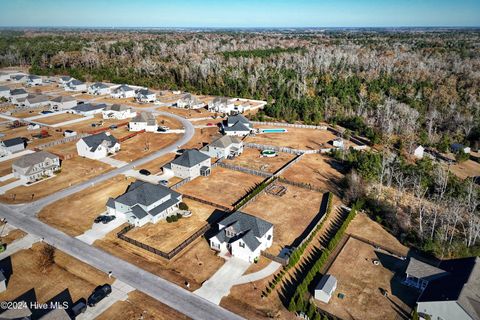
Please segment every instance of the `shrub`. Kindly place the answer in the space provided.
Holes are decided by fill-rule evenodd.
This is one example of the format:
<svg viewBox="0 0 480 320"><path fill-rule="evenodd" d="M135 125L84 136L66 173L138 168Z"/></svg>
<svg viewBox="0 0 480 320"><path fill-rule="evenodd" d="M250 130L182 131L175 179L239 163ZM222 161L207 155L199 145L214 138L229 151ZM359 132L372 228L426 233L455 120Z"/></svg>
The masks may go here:
<svg viewBox="0 0 480 320"><path fill-rule="evenodd" d="M171 216L167 216L166 220L169 224L170 222L171 224L172 220Z"/></svg>
<svg viewBox="0 0 480 320"><path fill-rule="evenodd" d="M177 213L176 217L177 219L181 219L183 216L179 213Z"/></svg>
<svg viewBox="0 0 480 320"><path fill-rule="evenodd" d="M180 210L187 210L189 209L188 205L184 202L180 202L179 207Z"/></svg>

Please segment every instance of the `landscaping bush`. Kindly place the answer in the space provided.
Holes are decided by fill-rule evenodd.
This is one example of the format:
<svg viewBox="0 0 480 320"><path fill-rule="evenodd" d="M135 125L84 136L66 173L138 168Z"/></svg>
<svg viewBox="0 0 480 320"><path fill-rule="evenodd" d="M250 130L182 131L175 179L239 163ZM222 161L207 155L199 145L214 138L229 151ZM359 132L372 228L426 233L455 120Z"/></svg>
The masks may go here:
<svg viewBox="0 0 480 320"><path fill-rule="evenodd" d="M185 210L185 211L189 209L188 205L184 202L180 202L179 207L180 210Z"/></svg>
<svg viewBox="0 0 480 320"><path fill-rule="evenodd" d="M167 216L166 221L168 222L166 223L170 223L173 222L171 216Z"/></svg>

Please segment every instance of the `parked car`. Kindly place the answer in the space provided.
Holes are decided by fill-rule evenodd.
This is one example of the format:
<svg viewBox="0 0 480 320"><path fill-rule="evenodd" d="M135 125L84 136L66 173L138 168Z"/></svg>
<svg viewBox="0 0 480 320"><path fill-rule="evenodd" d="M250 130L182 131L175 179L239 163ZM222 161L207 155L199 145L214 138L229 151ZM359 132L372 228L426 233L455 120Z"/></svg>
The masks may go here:
<svg viewBox="0 0 480 320"><path fill-rule="evenodd" d="M166 126L159 126L159 129L161 129L165 131L171 130L170 129L170 128Z"/></svg>
<svg viewBox="0 0 480 320"><path fill-rule="evenodd" d="M89 307L93 307L99 302L108 296L112 291L111 287L109 284L105 284L95 288L93 292L88 298L88 305Z"/></svg>
<svg viewBox="0 0 480 320"><path fill-rule="evenodd" d="M166 180L161 180L160 183L161 184L165 186L169 185L168 184L168 181Z"/></svg>
<svg viewBox="0 0 480 320"><path fill-rule="evenodd" d="M145 169L142 169L138 172L141 174L147 176L151 175L151 172Z"/></svg>
<svg viewBox="0 0 480 320"><path fill-rule="evenodd" d="M112 125L111 124L110 129L114 130L112 129L117 129L118 128L117 125Z"/></svg>
<svg viewBox="0 0 480 320"><path fill-rule="evenodd" d="M112 215L108 215L104 216L102 223L105 224L106 224L116 219L116 216Z"/></svg>
<svg viewBox="0 0 480 320"><path fill-rule="evenodd" d="M54 112L46 110L45 111L41 111L42 114L50 114Z"/></svg>
<svg viewBox="0 0 480 320"><path fill-rule="evenodd" d="M157 132L165 132L168 131L162 128L162 127L158 127L157 130Z"/></svg>
<svg viewBox="0 0 480 320"><path fill-rule="evenodd" d="M207 126L214 126L214 124L212 123L207 123Z"/></svg>
<svg viewBox="0 0 480 320"><path fill-rule="evenodd" d="M99 216L94 219L94 223L99 223L103 221L104 217L104 216L101 215Z"/></svg>
<svg viewBox="0 0 480 320"><path fill-rule="evenodd" d="M87 302L85 298L82 298L75 302L70 309L70 312L71 314L74 318L82 313L83 313L86 311L87 307Z"/></svg>

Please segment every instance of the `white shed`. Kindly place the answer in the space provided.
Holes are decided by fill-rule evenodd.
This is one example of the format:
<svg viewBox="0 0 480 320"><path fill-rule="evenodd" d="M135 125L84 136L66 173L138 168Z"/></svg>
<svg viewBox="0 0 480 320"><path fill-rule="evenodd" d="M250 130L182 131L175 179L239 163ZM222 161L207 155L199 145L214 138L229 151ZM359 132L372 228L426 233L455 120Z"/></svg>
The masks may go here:
<svg viewBox="0 0 480 320"><path fill-rule="evenodd" d="M337 280L334 276L326 274L322 278L319 282L315 289L314 294L315 299L325 303L328 303L337 287Z"/></svg>
<svg viewBox="0 0 480 320"><path fill-rule="evenodd" d="M414 156L414 157L418 159L422 159L424 155L424 147L420 145L414 150L413 154Z"/></svg>

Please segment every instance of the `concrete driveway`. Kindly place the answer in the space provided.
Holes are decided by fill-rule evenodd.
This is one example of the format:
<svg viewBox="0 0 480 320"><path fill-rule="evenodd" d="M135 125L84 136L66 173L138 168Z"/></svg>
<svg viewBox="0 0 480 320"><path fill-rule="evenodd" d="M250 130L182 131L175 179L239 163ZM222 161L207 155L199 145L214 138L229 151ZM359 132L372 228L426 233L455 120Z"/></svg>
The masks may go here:
<svg viewBox="0 0 480 320"><path fill-rule="evenodd" d="M78 239L88 244L93 244L97 240L103 238L105 235L127 222L126 218L118 218L106 224L100 223L94 223L91 229L87 231L83 234L76 237Z"/></svg>
<svg viewBox="0 0 480 320"><path fill-rule="evenodd" d="M8 245L7 246L5 251L1 253L0 254L0 260L1 260L17 252L22 250L31 248L34 243L40 240L40 238L31 234L28 234L23 237L14 241Z"/></svg>
<svg viewBox="0 0 480 320"><path fill-rule="evenodd" d="M127 162L122 161L115 159L111 157L106 157L104 158L98 159L98 161L102 162L109 165L113 167L119 168L124 166L128 164Z"/></svg>
<svg viewBox="0 0 480 320"><path fill-rule="evenodd" d="M243 275L250 265L250 263L239 258L231 257L226 262L212 277L203 283L202 287L195 291L194 293L207 300L218 305L223 297L228 295L232 286L236 284L240 277Z"/></svg>

